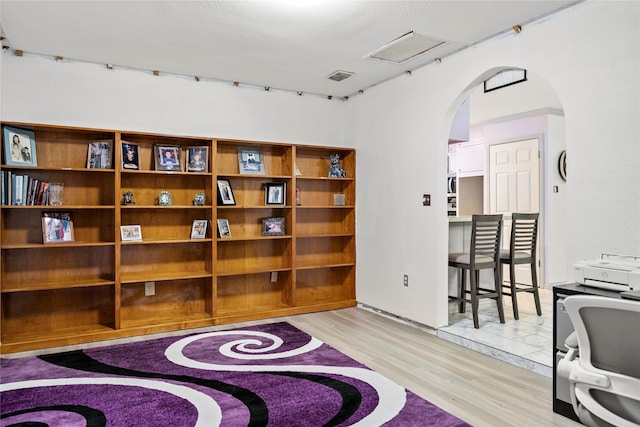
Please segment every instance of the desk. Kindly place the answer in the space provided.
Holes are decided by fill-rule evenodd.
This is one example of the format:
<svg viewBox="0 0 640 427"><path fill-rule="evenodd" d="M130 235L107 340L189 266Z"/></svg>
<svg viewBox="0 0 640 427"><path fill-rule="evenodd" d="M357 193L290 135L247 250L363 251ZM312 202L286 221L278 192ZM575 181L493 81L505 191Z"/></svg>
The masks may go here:
<svg viewBox="0 0 640 427"><path fill-rule="evenodd" d="M566 348L564 342L566 338L574 330L568 315L564 310L564 298L573 295L592 295L603 296L613 298L625 298L636 300L640 298L640 291L628 292L619 292L596 288L573 283L564 285L554 286L553 291L553 299L554 303L553 314L553 351L553 411L564 416L579 422L578 418L574 411L570 401L568 380L557 378L557 364L559 360L563 358L566 353Z"/></svg>

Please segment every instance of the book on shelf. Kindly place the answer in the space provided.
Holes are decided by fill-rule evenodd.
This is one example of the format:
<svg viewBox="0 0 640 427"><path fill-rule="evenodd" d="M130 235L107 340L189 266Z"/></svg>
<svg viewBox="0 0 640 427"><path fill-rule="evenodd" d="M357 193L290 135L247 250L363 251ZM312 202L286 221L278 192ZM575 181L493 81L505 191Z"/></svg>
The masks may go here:
<svg viewBox="0 0 640 427"><path fill-rule="evenodd" d="M0 177L0 181L2 189L0 203L5 206L41 206L48 205L49 201L48 194L48 183L27 175L16 174L15 172L2 170Z"/></svg>

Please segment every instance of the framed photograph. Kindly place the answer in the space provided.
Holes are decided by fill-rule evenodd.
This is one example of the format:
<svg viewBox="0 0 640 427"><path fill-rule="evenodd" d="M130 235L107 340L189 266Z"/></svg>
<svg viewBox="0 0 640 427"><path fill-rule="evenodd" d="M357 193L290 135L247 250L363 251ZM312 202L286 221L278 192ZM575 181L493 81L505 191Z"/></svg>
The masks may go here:
<svg viewBox="0 0 640 427"><path fill-rule="evenodd" d="M236 202L233 193L231 185L229 180L225 179L217 179L218 197L218 205L236 205Z"/></svg>
<svg viewBox="0 0 640 427"><path fill-rule="evenodd" d="M74 234L72 217L70 212L43 212L42 217L42 228L43 242L44 244L55 243L74 242Z"/></svg>
<svg viewBox="0 0 640 427"><path fill-rule="evenodd" d="M218 219L217 221L218 233L219 237L222 238L228 238L232 237L231 235L229 223L227 219Z"/></svg>
<svg viewBox="0 0 640 427"><path fill-rule="evenodd" d="M86 168L109 169L112 167L112 141L96 141L89 143Z"/></svg>
<svg viewBox="0 0 640 427"><path fill-rule="evenodd" d="M171 145L155 145L155 169L159 171L181 171L180 147Z"/></svg>
<svg viewBox="0 0 640 427"><path fill-rule="evenodd" d="M186 158L187 169L186 167L187 172L208 172L209 147L205 146L199 146L195 147L187 147L187 160Z"/></svg>
<svg viewBox="0 0 640 427"><path fill-rule="evenodd" d="M122 141L122 168L129 170L139 170L139 148L137 144Z"/></svg>
<svg viewBox="0 0 640 427"><path fill-rule="evenodd" d="M265 205L271 205L284 206L286 199L286 183L267 183L265 186Z"/></svg>
<svg viewBox="0 0 640 427"><path fill-rule="evenodd" d="M285 218L281 217L272 217L268 218L262 218L262 236L270 236L285 235Z"/></svg>
<svg viewBox="0 0 640 427"><path fill-rule="evenodd" d="M5 126L3 130L4 152L5 164L16 166L37 166L36 148L35 141L35 135L33 131L26 130Z"/></svg>
<svg viewBox="0 0 640 427"><path fill-rule="evenodd" d="M264 175L265 173L262 151L258 149L250 149L239 147L238 150L238 154L239 168L240 174L249 174Z"/></svg>
<svg viewBox="0 0 640 427"><path fill-rule="evenodd" d="M125 225L120 227L121 235L121 239L124 243L124 241L142 241L141 226L139 225Z"/></svg>
<svg viewBox="0 0 640 427"><path fill-rule="evenodd" d="M208 221L209 220L194 220L192 225L191 236L192 239L204 239L206 236Z"/></svg>

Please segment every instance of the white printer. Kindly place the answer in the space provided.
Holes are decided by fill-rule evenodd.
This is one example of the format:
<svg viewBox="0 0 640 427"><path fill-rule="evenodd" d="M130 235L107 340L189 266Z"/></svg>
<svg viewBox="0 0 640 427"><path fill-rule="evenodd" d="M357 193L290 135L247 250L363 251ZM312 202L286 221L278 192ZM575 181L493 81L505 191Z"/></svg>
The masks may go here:
<svg viewBox="0 0 640 427"><path fill-rule="evenodd" d="M585 261L581 261L574 264L574 278L576 282L584 285L617 291L629 291L640 290L640 257L609 254L603 253L600 259Z"/></svg>

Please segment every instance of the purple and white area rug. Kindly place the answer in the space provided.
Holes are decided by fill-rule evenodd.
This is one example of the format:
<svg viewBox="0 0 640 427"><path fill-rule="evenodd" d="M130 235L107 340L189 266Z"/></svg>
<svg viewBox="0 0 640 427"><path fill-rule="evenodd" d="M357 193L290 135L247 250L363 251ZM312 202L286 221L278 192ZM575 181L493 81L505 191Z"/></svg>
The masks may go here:
<svg viewBox="0 0 640 427"><path fill-rule="evenodd" d="M281 322L234 330L200 333L42 356L0 360L0 426L137 426L287 426L468 426L464 422L350 358L287 323Z"/></svg>

